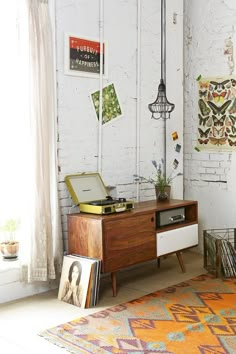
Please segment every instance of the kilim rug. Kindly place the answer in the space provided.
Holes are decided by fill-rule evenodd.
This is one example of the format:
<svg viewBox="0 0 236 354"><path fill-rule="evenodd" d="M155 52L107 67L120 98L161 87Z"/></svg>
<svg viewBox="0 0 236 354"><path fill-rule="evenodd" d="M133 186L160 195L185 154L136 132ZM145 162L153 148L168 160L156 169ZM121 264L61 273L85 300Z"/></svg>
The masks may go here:
<svg viewBox="0 0 236 354"><path fill-rule="evenodd" d="M210 275L202 275L193 279L144 296L135 300L115 306L97 313L68 322L38 334L51 342L64 348L71 353L95 353L104 354L108 353L125 354L177 353L182 354L198 353L211 354L236 353L236 279L221 280Z"/></svg>

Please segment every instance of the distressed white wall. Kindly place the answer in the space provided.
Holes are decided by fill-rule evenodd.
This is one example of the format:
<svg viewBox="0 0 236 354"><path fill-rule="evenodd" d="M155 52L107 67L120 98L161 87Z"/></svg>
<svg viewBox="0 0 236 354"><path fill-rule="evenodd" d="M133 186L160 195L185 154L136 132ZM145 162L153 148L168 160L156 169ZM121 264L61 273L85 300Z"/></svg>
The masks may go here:
<svg viewBox="0 0 236 354"><path fill-rule="evenodd" d="M141 200L155 198L153 186L140 185L138 190L133 176L139 169L139 174L147 177L152 176L154 170L150 160L155 159L159 162L163 155L163 122L152 120L147 105L155 100L160 77L160 1L152 0L104 0L104 38L108 44L108 77L103 84L114 82L120 101L121 107L124 113L122 118L107 126L102 127L102 176L106 184L115 186L116 195L136 200L139 194ZM80 172L93 172L98 170L98 125L89 96L90 92L98 90L100 80L64 74L64 35L69 32L82 36L94 38L99 38L99 0L49 0L51 13L55 18L55 23L56 53L58 113L58 130L59 182L60 198L64 235L66 240L67 234L67 220L66 215L70 212L71 202L64 180L65 175ZM174 150L176 142L183 145L183 56L182 52L183 46L183 0L167 0L167 98L176 105L175 109L167 123L167 170L170 171L174 158L179 159L179 172L183 171L183 146L181 152L177 154ZM16 268L0 272L0 303L45 291L57 285L51 282L46 284L26 285L19 282L19 269ZM172 188L172 197L182 199L183 193L182 176L174 181ZM140 11L140 48L138 48L138 7ZM174 143L170 134L176 130L180 138Z"/></svg>
<svg viewBox="0 0 236 354"><path fill-rule="evenodd" d="M204 151L198 152L194 149L197 144L198 110L198 87L196 79L200 74L203 77L216 77L225 75L236 74L234 64L225 53L226 44L229 39L232 41L234 48L233 56L235 61L236 35L235 37L236 15L236 2L232 0L185 0L184 47L185 51L184 60L184 106L185 110L184 121L184 197L187 199L195 199L199 201L199 214L200 232L201 240L199 249L202 251L203 247L202 240L202 230L210 228L220 228L235 227L236 191L236 159L235 152Z"/></svg>
<svg viewBox="0 0 236 354"><path fill-rule="evenodd" d="M104 0L104 38L108 44L108 78L104 80L104 84L114 82L117 91L123 113L123 117L106 126L102 126L102 137L101 172L105 184L115 186L115 193L117 197L124 197L135 200L140 196L140 200L155 198L154 187L142 185L137 189L133 175L137 173L149 178L155 172L150 160L155 159L159 162L163 156L163 121L152 120L147 105L155 100L160 77L160 1L152 0L139 1L135 0ZM64 33L71 33L86 37L99 38L99 0L58 0L56 3L57 65L58 97L58 133L60 192L60 198L62 209L63 230L66 239L67 227L67 220L66 216L70 211L72 203L64 182L65 175L73 173L86 172L94 172L98 170L98 140L99 128L90 99L89 94L99 89L99 79L64 75ZM169 101L175 103L176 107L167 124L167 171L170 172L174 158L179 160L178 172L183 172L183 148L180 153L176 153L174 149L176 142L183 145L183 42L183 13L182 0L168 0L167 5L167 93ZM180 177L174 181L172 188L172 197L183 198L183 179ZM179 136L178 141L173 141L171 135L172 131L177 131ZM138 18L140 18L140 49L138 43ZM140 6L140 16L137 15Z"/></svg>
<svg viewBox="0 0 236 354"><path fill-rule="evenodd" d="M236 162L235 153L199 152L195 150L197 135L197 97L198 91L196 81L197 75L208 76L228 75L230 71L228 57L224 55L225 41L231 37L235 48L236 0L184 0L184 32L182 27L183 17L183 7L182 0L167 0L167 87L168 99L177 105L167 124L167 168L177 156L182 171L182 154L184 150L184 198L199 200L200 236L204 228L234 227L236 203L235 192ZM138 160L141 175L150 176L153 171L150 160L154 159L159 160L163 154L163 122L151 120L147 105L155 99L160 76L160 2L155 0L141 1L140 102L137 106L137 14L138 0L104 0L104 36L109 46L109 76L107 82L114 82L116 86L122 108L124 112L124 117L103 129L102 175L107 185L114 185L118 196L124 195L128 198L136 198L137 192L136 187L133 183L133 175L137 169L136 161L137 137L137 107L140 106L140 151ZM99 80L64 75L64 32L71 32L82 36L99 37L99 0L56 0L57 89L58 95L58 136L60 191L64 233L66 237L66 214L70 211L71 201L64 183L64 176L71 173L97 171L98 135L98 127L89 98L89 93L99 88ZM0 302L9 300L9 291L13 284L5 284L10 278L2 274L4 285L1 289ZM172 197L182 198L182 177L174 182ZM179 132L179 142L182 146L181 154L176 156L174 148L176 144L171 138L172 131ZM154 190L140 186L140 199L154 198ZM18 286L14 291L17 297L28 295L37 292L34 290L22 289ZM184 116L182 99L183 47L184 34ZM177 23L173 24L173 17L176 12Z"/></svg>

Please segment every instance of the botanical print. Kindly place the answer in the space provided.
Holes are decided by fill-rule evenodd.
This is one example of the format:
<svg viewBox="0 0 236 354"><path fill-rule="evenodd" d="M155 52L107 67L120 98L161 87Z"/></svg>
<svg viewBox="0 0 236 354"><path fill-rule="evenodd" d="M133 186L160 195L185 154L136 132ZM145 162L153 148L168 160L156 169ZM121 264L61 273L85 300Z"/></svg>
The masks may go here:
<svg viewBox="0 0 236 354"><path fill-rule="evenodd" d="M236 77L230 76L228 77L206 78L201 78L198 82L199 88L198 111L198 146L200 149L233 150L236 146Z"/></svg>
<svg viewBox="0 0 236 354"><path fill-rule="evenodd" d="M116 118L121 117L122 113L120 105L115 88L114 84L113 83L104 87L102 92L102 124L106 124L106 123L110 122ZM93 93L92 92L91 96L94 108L95 108L96 113L98 120L99 118L99 103L100 91L97 91Z"/></svg>

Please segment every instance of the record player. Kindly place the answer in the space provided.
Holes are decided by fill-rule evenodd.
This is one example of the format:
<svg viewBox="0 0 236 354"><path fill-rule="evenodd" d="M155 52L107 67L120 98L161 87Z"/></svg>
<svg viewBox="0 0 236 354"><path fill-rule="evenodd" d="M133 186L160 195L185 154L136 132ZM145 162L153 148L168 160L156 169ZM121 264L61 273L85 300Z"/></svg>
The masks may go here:
<svg viewBox="0 0 236 354"><path fill-rule="evenodd" d="M108 195L108 192L102 179L99 173L84 173L80 174L67 175L65 178L65 182L67 186L73 200L76 205L78 205L81 212L97 214L107 214L127 211L132 209L134 205L133 201L127 200L123 198L114 199Z"/></svg>

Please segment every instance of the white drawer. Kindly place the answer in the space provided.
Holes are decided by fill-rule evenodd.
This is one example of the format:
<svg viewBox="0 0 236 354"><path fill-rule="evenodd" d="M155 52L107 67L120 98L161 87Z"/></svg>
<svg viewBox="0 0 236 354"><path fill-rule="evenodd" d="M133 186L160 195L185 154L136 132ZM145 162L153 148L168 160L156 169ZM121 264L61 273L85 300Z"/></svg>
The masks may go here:
<svg viewBox="0 0 236 354"><path fill-rule="evenodd" d="M159 256L173 252L190 247L198 245L198 224L194 224L194 225L187 226L180 228L171 230L164 232L158 233L156 234L157 240L157 256Z"/></svg>

